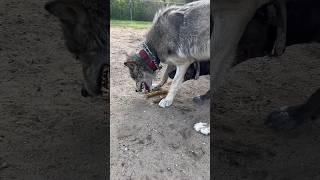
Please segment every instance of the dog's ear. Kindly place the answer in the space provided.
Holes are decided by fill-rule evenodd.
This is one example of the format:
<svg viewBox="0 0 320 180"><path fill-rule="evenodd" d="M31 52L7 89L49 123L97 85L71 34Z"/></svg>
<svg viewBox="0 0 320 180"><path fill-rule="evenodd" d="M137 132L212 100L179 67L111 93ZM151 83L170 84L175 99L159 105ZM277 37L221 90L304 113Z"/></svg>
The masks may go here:
<svg viewBox="0 0 320 180"><path fill-rule="evenodd" d="M137 65L136 61L126 61L128 62L124 62L124 65L128 67L129 68L133 68Z"/></svg>
<svg viewBox="0 0 320 180"><path fill-rule="evenodd" d="M78 24L78 23L83 24L86 22L87 15L85 10L83 6L81 5L79 1L71 1L73 2L68 1L64 1L56 0L57 1L53 1L46 3L45 8L47 11L55 16L60 19L61 22L66 24L68 25L72 25L74 26Z"/></svg>

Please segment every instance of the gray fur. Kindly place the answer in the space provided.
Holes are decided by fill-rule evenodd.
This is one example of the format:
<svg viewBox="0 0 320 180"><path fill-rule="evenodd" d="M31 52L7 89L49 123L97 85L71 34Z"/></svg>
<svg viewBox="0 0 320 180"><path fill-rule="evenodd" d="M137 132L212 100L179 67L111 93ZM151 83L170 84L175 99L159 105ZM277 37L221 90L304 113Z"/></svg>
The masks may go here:
<svg viewBox="0 0 320 180"><path fill-rule="evenodd" d="M161 82L154 88L159 88L167 81L169 72L176 66L177 72L174 78L168 94L159 104L162 107L167 107L171 105L175 96L183 81L184 75L190 64L196 61L202 61L210 58L210 0L203 0L199 1L193 2L180 7L176 6L172 6L161 10L155 15L151 29L148 32L146 36L145 42L155 50L161 62L168 64L168 67ZM127 59L126 66L128 66L132 78L136 81L137 87L137 91L141 91L141 82L145 83L147 87L151 87L153 77L155 77L155 73L152 73L144 68L144 66L132 60L132 54ZM139 74L142 77L138 77Z"/></svg>
<svg viewBox="0 0 320 180"><path fill-rule="evenodd" d="M166 63L169 56L177 56L183 58L192 58L200 60L203 59L209 59L210 57L210 2L206 0L202 0L187 4L181 7L172 6L161 10L156 14L154 18L152 27L146 36L146 40L157 52L159 57L162 62Z"/></svg>
<svg viewBox="0 0 320 180"><path fill-rule="evenodd" d="M94 96L101 93L101 73L103 68L107 63L107 55L108 50L107 43L109 41L108 26L108 19L109 15L108 2L103 0L56 0L47 3L45 6L46 10L55 16L60 20L67 48L72 53L82 62L84 82L83 95L89 95Z"/></svg>

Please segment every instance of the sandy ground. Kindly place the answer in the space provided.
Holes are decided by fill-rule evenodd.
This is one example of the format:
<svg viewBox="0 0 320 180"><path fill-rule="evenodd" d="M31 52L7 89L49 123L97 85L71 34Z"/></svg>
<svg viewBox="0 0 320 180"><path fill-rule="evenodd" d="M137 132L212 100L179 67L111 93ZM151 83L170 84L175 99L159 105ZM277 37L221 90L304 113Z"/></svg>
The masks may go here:
<svg viewBox="0 0 320 180"><path fill-rule="evenodd" d="M46 13L43 7L46 1L34 0L27 1L21 0L0 0L0 7L0 140L0 179L7 180L15 179L20 180L36 180L53 179L57 180L86 179L105 179L106 161L105 157L107 137L106 132L106 123L104 119L104 108L105 104L102 99L81 98L80 91L82 78L80 65L67 51L64 45L60 28L56 19Z"/></svg>
<svg viewBox="0 0 320 180"><path fill-rule="evenodd" d="M209 110L209 102L201 106L196 106L192 101L193 96L205 93L209 87L209 77L203 77L199 80L186 82L177 96L172 107L166 109L160 108L157 104L153 104L151 100L147 99L141 94L135 92L135 82L130 78L128 69L123 65L126 52L134 51L141 42L146 31L126 28L111 28L111 55L110 72L111 80L110 84L111 90L111 117L110 121L111 141L111 179L137 179L141 180L156 179L172 179L209 180L210 156L210 137L202 135L193 130L193 124L200 121L208 123L210 115ZM168 89L169 85L163 88Z"/></svg>
<svg viewBox="0 0 320 180"><path fill-rule="evenodd" d="M104 120L104 103L102 99L90 99L80 97L81 78L81 68L79 63L73 59L64 46L61 31L56 19L46 13L43 8L45 1L1 0L0 5L0 174L0 179L9 180L13 179L36 180L104 179L106 161L105 157L107 137L105 133L107 124ZM320 179L320 152L319 121L310 122L295 130L283 132L275 132L262 125L269 112L280 106L302 102L320 86L320 45L314 44L291 46L282 58L259 58L250 60L236 67L230 75L227 82L216 95L215 103L217 107L212 123L214 145L212 146L213 168L212 172L216 180L236 180L241 179L258 180L289 180ZM210 156L209 137L199 134L192 129L193 124L200 121L209 123L209 103L197 107L190 98L207 91L209 85L208 77L203 77L198 81L190 81L184 84L172 107L165 109L160 108L142 95L134 92L134 82L130 79L128 71L123 64L126 51L135 49L140 42L144 32L140 30L111 28L111 37L111 179L209 179L209 160Z"/></svg>
<svg viewBox="0 0 320 180"><path fill-rule="evenodd" d="M297 129L290 131L276 132L268 128L263 124L266 117L271 111L276 109L281 106L297 104L302 102L318 88L320 87L320 44L308 44L306 45L297 45L289 47L284 55L279 58L271 58L267 57L252 59L234 68L228 79L228 81L217 94L215 98L216 110L212 117L213 141L212 152L213 160L213 174L216 180L309 180L320 179L320 121L310 122Z"/></svg>

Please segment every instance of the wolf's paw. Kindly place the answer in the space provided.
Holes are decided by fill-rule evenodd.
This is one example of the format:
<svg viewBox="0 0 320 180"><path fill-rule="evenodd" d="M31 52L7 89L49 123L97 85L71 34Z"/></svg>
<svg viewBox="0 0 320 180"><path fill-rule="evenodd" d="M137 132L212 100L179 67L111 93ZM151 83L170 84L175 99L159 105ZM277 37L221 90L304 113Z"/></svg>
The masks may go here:
<svg viewBox="0 0 320 180"><path fill-rule="evenodd" d="M270 113L266 121L265 122L266 125L272 128L280 130L281 129L293 129L295 128L304 122L303 116L299 116L299 114L293 113L290 111L288 111L288 109L283 108L280 110L275 111L271 113Z"/></svg>
<svg viewBox="0 0 320 180"><path fill-rule="evenodd" d="M159 102L159 106L163 108L170 107L168 106L172 105L173 101L173 99L163 98L165 99L163 99Z"/></svg>

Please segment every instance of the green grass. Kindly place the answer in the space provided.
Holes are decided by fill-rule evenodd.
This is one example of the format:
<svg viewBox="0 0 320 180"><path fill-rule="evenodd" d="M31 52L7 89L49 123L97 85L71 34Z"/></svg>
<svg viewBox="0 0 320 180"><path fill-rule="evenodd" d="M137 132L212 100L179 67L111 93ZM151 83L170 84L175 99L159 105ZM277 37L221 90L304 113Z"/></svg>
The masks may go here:
<svg viewBox="0 0 320 180"><path fill-rule="evenodd" d="M137 21L121 20L111 20L111 27L127 27L137 29L145 29L149 28L152 24L152 22L146 21Z"/></svg>

